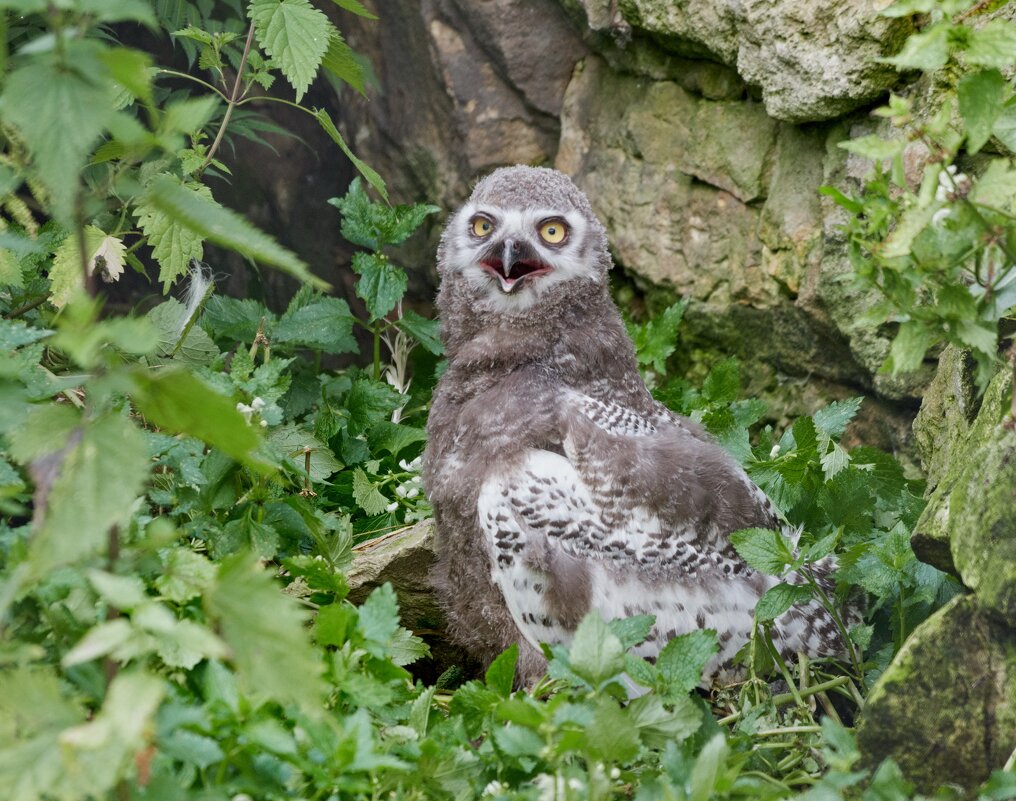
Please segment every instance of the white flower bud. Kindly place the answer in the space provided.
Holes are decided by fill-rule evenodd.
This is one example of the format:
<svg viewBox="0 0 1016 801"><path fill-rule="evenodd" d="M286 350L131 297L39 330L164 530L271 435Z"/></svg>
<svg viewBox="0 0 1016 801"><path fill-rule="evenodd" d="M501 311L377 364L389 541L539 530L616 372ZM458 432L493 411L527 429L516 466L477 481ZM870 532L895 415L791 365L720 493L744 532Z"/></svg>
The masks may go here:
<svg viewBox="0 0 1016 801"><path fill-rule="evenodd" d="M400 504L396 501L393 501L385 507L387 512L393 512L397 510Z"/></svg>
<svg viewBox="0 0 1016 801"><path fill-rule="evenodd" d="M419 489L414 486L405 494L408 499L413 499L419 495Z"/></svg>
<svg viewBox="0 0 1016 801"><path fill-rule="evenodd" d="M268 424L267 420L263 419L261 419L260 421L260 425L263 429L264 428L268 426Z"/></svg>
<svg viewBox="0 0 1016 801"><path fill-rule="evenodd" d="M264 408L266 404L264 400L260 397L255 397L251 403L251 408L255 411L259 411Z"/></svg>
<svg viewBox="0 0 1016 801"><path fill-rule="evenodd" d="M395 493L398 497L403 498L407 497L407 491L405 485L400 485L395 488Z"/></svg>

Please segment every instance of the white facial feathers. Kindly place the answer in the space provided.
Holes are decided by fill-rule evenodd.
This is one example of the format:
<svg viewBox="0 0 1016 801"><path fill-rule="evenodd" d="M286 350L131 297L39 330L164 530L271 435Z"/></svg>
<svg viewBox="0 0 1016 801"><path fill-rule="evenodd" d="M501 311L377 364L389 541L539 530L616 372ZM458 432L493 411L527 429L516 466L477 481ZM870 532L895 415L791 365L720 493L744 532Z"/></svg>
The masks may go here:
<svg viewBox="0 0 1016 801"><path fill-rule="evenodd" d="M602 278L595 264L595 257L589 235L589 223L579 211L537 207L524 209L502 208L486 203L469 202L456 213L448 225L445 271L457 273L478 290L494 308L519 311L531 305L551 286L578 278L599 282ZM521 278L511 269L512 254L518 254L528 266ZM562 241L555 242L561 235L560 222L564 223L565 235Z"/></svg>

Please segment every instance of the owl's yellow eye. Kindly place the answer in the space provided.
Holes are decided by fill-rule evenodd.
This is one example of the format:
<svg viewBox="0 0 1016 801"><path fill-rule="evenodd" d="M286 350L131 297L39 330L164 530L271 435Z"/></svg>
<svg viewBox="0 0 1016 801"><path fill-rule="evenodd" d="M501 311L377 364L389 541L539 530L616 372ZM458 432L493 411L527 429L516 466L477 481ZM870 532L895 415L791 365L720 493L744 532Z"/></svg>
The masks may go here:
<svg viewBox="0 0 1016 801"><path fill-rule="evenodd" d="M493 225L490 220L481 216L473 218L471 225L471 229L473 234L478 237L487 237L493 230Z"/></svg>
<svg viewBox="0 0 1016 801"><path fill-rule="evenodd" d="M563 220L557 219L552 219L541 224L539 231L540 236L546 243L554 245L562 243L567 236L568 230L567 226Z"/></svg>

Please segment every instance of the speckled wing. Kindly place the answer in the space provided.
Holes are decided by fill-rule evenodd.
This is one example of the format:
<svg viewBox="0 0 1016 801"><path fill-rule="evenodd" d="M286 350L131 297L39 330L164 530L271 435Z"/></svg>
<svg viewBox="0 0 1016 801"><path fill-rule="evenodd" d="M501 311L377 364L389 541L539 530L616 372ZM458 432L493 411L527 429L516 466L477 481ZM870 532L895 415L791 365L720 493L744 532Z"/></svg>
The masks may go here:
<svg viewBox="0 0 1016 801"><path fill-rule="evenodd" d="M718 447L663 414L651 420L625 407L569 390L561 393L562 451L531 449L518 469L491 477L482 487L478 502L479 521L489 546L492 574L520 631L531 642L567 642L576 623L593 607L606 619L653 613L658 621L640 652L652 658L672 636L699 628L716 628L722 647L711 668L727 662L749 636L756 601L777 580L752 571L735 552L726 536L733 530L755 525L778 525L769 500ZM794 609L782 620L787 651L815 634L805 609Z"/></svg>

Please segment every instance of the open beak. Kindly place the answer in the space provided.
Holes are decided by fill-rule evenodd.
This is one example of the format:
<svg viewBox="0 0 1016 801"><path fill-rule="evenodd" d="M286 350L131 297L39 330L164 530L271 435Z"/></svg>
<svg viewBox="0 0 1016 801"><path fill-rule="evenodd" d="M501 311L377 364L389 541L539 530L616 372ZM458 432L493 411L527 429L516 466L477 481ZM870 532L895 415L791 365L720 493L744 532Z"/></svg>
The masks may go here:
<svg viewBox="0 0 1016 801"><path fill-rule="evenodd" d="M495 245L480 262L481 267L497 279L503 292L507 294L525 282L525 279L550 272L553 268L541 260L528 244L507 238L500 246Z"/></svg>

